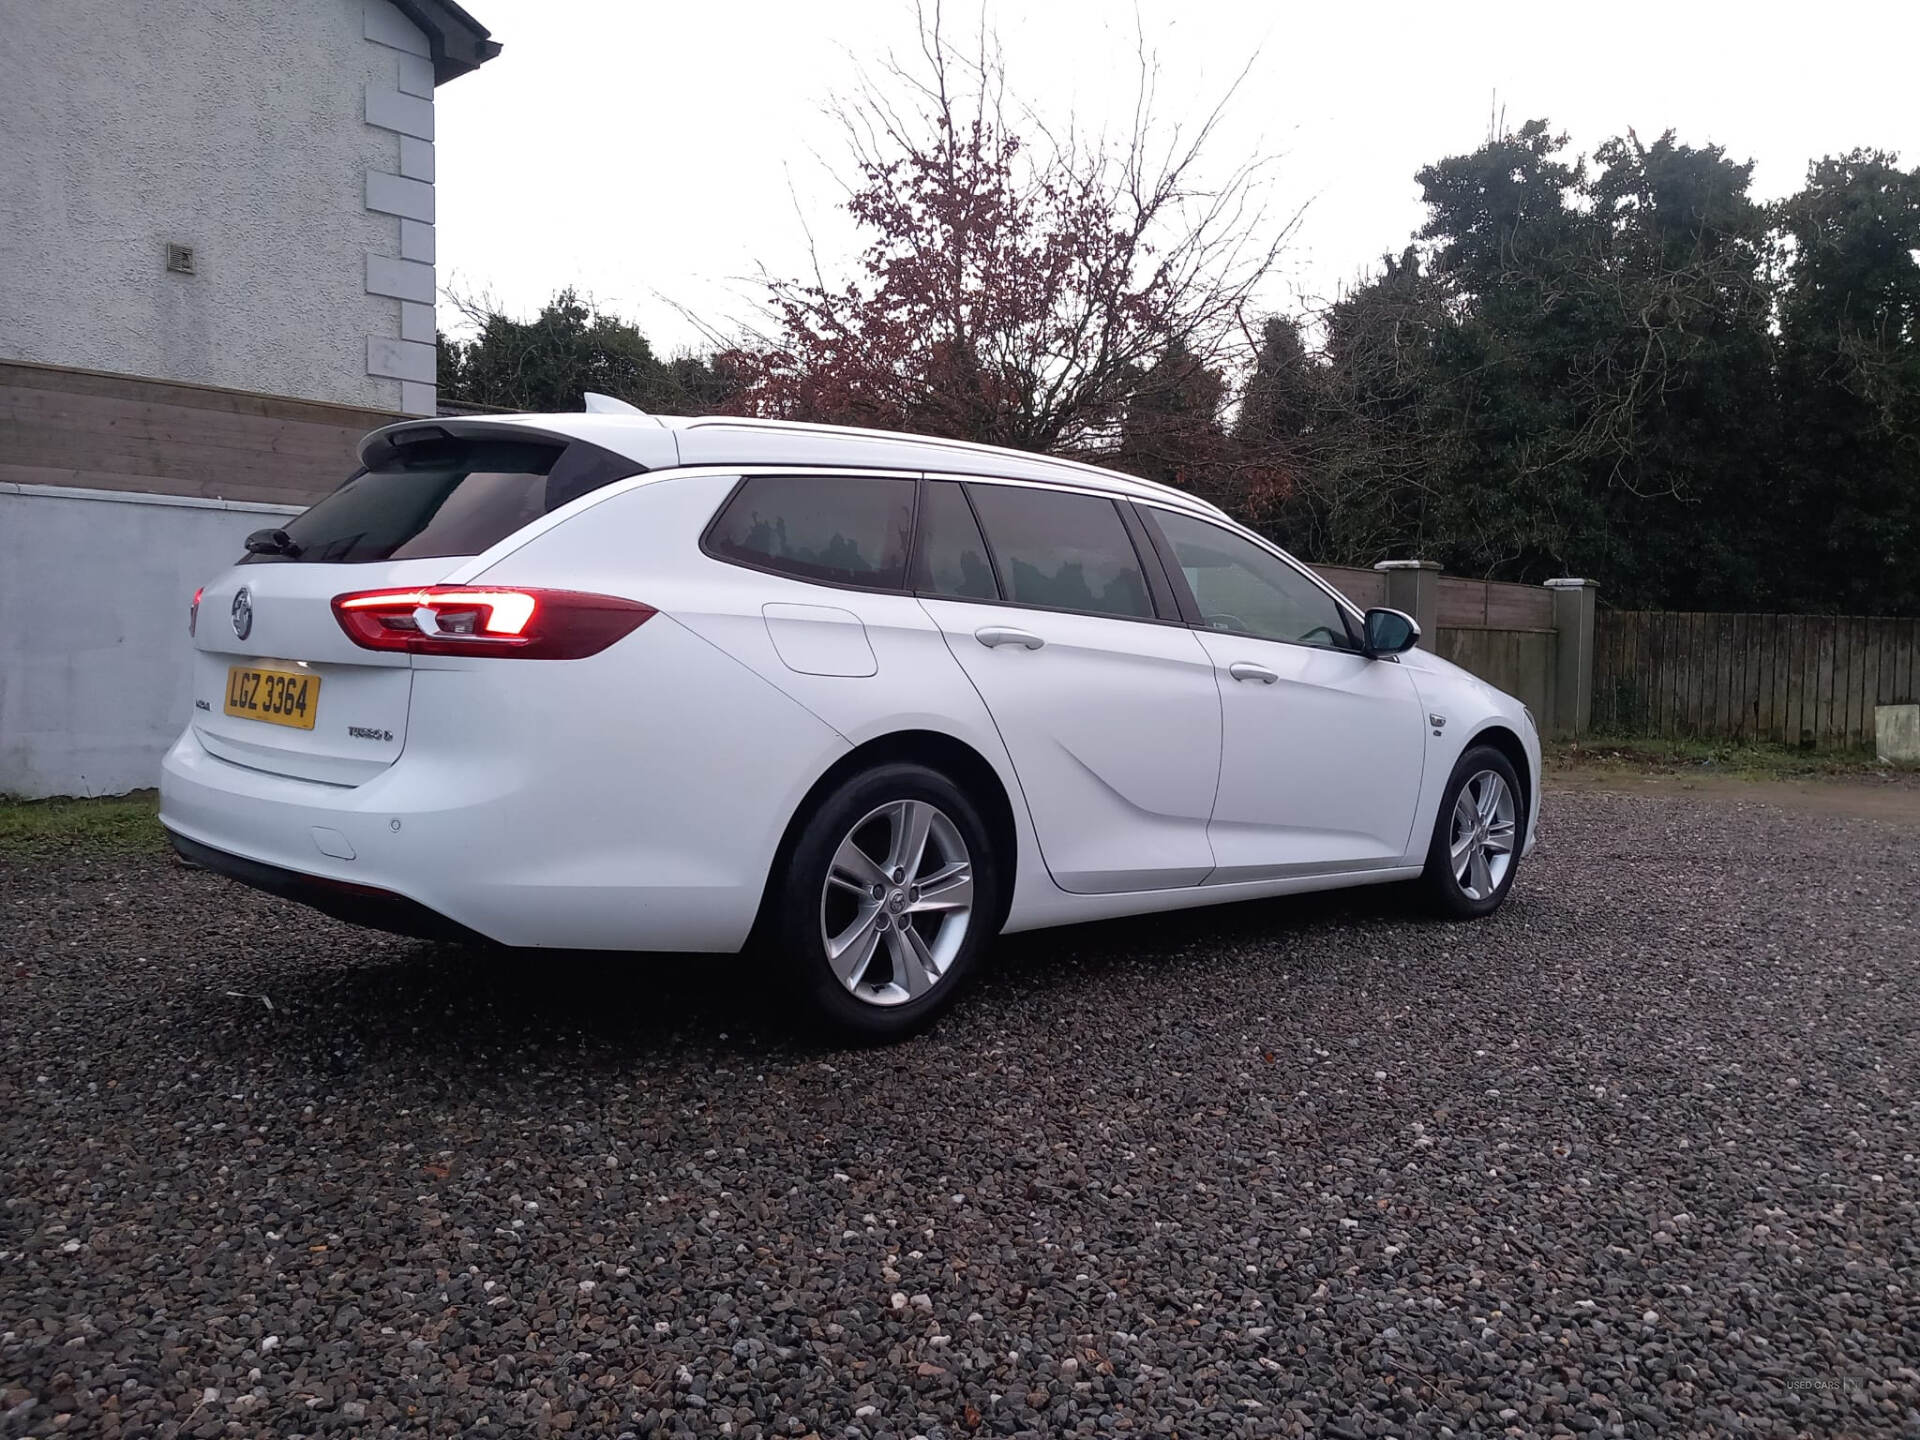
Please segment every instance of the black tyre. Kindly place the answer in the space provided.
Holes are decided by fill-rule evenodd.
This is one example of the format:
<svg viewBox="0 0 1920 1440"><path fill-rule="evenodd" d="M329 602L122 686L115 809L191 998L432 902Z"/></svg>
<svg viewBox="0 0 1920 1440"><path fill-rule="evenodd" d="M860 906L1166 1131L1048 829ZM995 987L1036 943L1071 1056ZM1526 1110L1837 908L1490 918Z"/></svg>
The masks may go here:
<svg viewBox="0 0 1920 1440"><path fill-rule="evenodd" d="M902 1038L925 1026L955 999L1000 921L1001 871L986 827L971 799L945 775L922 765L895 761L847 778L811 810L776 881L763 942L815 1018L842 1037L876 1042Z"/></svg>
<svg viewBox="0 0 1920 1440"><path fill-rule="evenodd" d="M1421 884L1440 913L1457 918L1478 918L1492 913L1504 902L1518 869L1527 820L1527 797L1508 758L1495 748L1480 746L1469 749L1455 765L1437 816Z"/></svg>

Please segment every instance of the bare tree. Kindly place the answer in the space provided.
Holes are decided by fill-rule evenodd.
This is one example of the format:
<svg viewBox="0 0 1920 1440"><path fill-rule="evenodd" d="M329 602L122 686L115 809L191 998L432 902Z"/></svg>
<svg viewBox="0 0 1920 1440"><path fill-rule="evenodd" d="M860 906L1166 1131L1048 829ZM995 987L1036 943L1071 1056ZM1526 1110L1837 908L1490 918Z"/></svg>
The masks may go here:
<svg viewBox="0 0 1920 1440"><path fill-rule="evenodd" d="M909 429L1057 453L1103 454L1115 448L1126 412L1171 346L1211 369L1243 356L1244 316L1298 217L1272 224L1265 203L1267 161L1255 156L1206 184L1203 161L1239 80L1195 123L1163 123L1157 114L1159 66L1142 42L1135 104L1117 141L1070 124L1058 132L1010 96L1001 52L984 23L965 55L948 40L937 8L918 11L919 53L908 62L891 59L838 108L854 161L847 208L867 238L849 279L829 280L816 256L809 279L769 279L770 329L729 357L749 379L743 402L759 414Z"/></svg>

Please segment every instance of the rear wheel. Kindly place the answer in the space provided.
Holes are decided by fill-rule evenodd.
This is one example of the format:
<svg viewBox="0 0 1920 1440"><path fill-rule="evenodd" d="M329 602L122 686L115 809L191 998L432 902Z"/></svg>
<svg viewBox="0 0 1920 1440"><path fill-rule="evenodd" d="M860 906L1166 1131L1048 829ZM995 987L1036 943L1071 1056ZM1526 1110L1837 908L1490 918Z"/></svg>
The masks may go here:
<svg viewBox="0 0 1920 1440"><path fill-rule="evenodd" d="M851 777L820 802L805 822L780 879L770 938L806 1004L820 1020L843 1035L871 1040L899 1039L926 1024L950 1003L972 970L999 917L1000 880L985 826L968 796L941 773L913 763L890 763Z"/></svg>
<svg viewBox="0 0 1920 1440"><path fill-rule="evenodd" d="M1516 874L1526 817L1520 782L1508 758L1489 746L1471 748L1456 765L1438 813L1422 883L1440 912L1460 918L1476 918L1494 912L1504 901Z"/></svg>

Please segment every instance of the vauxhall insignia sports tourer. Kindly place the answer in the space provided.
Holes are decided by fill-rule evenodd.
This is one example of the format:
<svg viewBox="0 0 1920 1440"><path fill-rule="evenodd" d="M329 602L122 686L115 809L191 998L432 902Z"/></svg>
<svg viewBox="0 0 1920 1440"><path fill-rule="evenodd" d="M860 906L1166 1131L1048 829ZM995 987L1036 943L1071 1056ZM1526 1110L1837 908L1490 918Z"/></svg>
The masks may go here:
<svg viewBox="0 0 1920 1440"><path fill-rule="evenodd" d="M1371 882L1418 881L1444 913L1481 917L1501 905L1535 839L1541 752L1531 716L1519 702L1422 649L1407 615L1357 609L1311 571L1217 509L1177 489L1068 461L941 440L758 420L659 417L592 412L405 421L367 436L360 470L307 512L248 538L245 556L194 597L192 716L164 762L161 817L179 851L200 864L341 916L403 933L481 937L513 947L731 953L754 945L829 1025L873 1039L909 1033L950 1002L997 933Z"/></svg>

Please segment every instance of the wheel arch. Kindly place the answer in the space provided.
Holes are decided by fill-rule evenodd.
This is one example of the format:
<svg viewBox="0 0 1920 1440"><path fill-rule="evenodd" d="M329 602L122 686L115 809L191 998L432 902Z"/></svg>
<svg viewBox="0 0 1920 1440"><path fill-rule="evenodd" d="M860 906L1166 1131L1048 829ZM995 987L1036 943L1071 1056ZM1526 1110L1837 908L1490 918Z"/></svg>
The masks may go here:
<svg viewBox="0 0 1920 1440"><path fill-rule="evenodd" d="M1526 826L1531 829L1535 778L1525 746L1517 732L1497 721L1485 726L1470 737L1467 748L1479 745L1485 745L1499 752L1511 763L1520 782L1521 794L1517 797L1526 816Z"/></svg>
<svg viewBox="0 0 1920 1440"><path fill-rule="evenodd" d="M1005 921L1011 905L1017 875L1019 836L1011 797L993 765L972 745L947 733L921 728L891 732L866 740L835 760L810 786L788 820L769 867L754 928L756 935L763 933L775 884L790 859L805 821L822 799L846 778L880 764L902 761L923 764L947 776L977 804L1004 874L997 914L992 917L992 933L997 933Z"/></svg>

